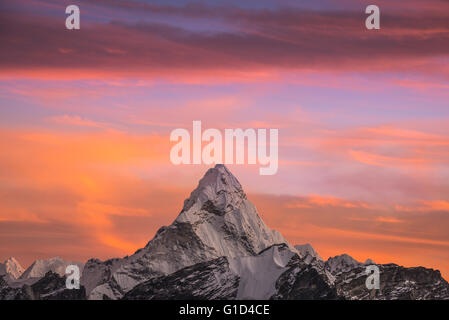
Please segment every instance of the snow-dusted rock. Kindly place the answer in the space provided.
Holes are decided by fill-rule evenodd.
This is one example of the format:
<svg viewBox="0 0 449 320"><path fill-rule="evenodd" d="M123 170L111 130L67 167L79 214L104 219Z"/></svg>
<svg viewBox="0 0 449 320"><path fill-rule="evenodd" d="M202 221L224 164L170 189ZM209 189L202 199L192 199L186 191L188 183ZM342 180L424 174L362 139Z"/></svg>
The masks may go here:
<svg viewBox="0 0 449 320"><path fill-rule="evenodd" d="M307 259L310 260L312 259L310 258L314 258L318 260L323 261L323 260L320 256L310 244L306 243L307 244L295 245L294 247L299 253L301 257L305 257L309 256L311 257Z"/></svg>
<svg viewBox="0 0 449 320"><path fill-rule="evenodd" d="M24 271L23 267L20 264L14 257L10 257L2 264L1 262L0 265L0 275L8 275L13 279L17 279L21 276Z"/></svg>
<svg viewBox="0 0 449 320"><path fill-rule="evenodd" d="M275 288L276 282L280 275L288 269L287 265L296 252L289 249L287 245L284 244L280 245L274 245L264 250L255 256L238 257L230 260L230 267L233 272L238 275L240 280L238 290L237 299L268 299L277 292Z"/></svg>
<svg viewBox="0 0 449 320"><path fill-rule="evenodd" d="M331 274L335 275L342 272L348 271L354 268L361 266L362 264L350 256L346 254L342 254L334 257L329 258L325 263L326 267L330 272Z"/></svg>
<svg viewBox="0 0 449 320"><path fill-rule="evenodd" d="M286 269L279 277L276 282L275 292L270 299L283 300L329 300L340 299L334 285L335 279L325 267L324 263L320 260L314 259L307 261L309 256L301 259L298 255L294 255L286 267Z"/></svg>
<svg viewBox="0 0 449 320"><path fill-rule="evenodd" d="M336 292L324 271L322 264L318 265L306 263L295 251L290 250L286 244L271 246L254 256L237 257L233 258L222 257L184 268L170 275L153 278L138 285L124 295L123 299L141 299L145 300L158 299L260 299L281 298L287 295L289 299L295 298L297 293L303 298L310 298L319 297L323 299L336 299ZM306 288L302 288L303 281L310 285Z"/></svg>
<svg viewBox="0 0 449 320"><path fill-rule="evenodd" d="M415 267L407 268L393 264L377 264L380 272L380 289L367 290L365 282L367 277L365 271L367 266L361 265L341 273L337 275L335 285L338 293L343 299L354 300L449 300L449 283L443 279L439 271L422 267Z"/></svg>
<svg viewBox="0 0 449 320"><path fill-rule="evenodd" d="M34 278L40 278L44 276L48 271L52 271L60 276L65 276L66 267L70 265L76 265L80 268L80 272L84 271L83 270L84 264L80 262L66 261L58 257L48 259L44 260L37 260L29 267L24 271L20 277L22 280Z"/></svg>
<svg viewBox="0 0 449 320"><path fill-rule="evenodd" d="M182 269L169 275L151 279L140 284L124 295L123 300L162 300L183 299L187 300L210 299L235 299L237 295L239 283L239 277L230 269L228 260L225 256L208 261L196 264Z"/></svg>
<svg viewBox="0 0 449 320"><path fill-rule="evenodd" d="M4 280L4 276L0 276L0 300L85 300L86 298L85 290L82 286L77 290L66 289L66 278L59 275L49 270L42 278L33 278L37 281L31 284L24 283L27 281L19 281L14 283L17 284L13 286ZM16 285L21 282L20 286Z"/></svg>

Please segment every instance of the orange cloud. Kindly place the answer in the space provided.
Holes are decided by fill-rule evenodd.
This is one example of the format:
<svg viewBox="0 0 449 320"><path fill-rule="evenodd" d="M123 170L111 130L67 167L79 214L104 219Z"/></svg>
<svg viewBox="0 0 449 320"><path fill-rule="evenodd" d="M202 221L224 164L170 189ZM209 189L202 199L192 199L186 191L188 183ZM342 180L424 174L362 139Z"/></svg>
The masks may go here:
<svg viewBox="0 0 449 320"><path fill-rule="evenodd" d="M359 162L370 165L379 166L421 166L427 162L425 161L430 161L429 159L417 158L398 158L365 152L363 151L349 150L349 154L353 157L353 159Z"/></svg>
<svg viewBox="0 0 449 320"><path fill-rule="evenodd" d="M407 171L409 175L414 175L427 170L427 176L431 178L430 170L436 170L440 167L445 166L449 163L449 154L447 150L449 146L449 134L444 125L436 123L433 127L419 130L410 127L409 123L399 123L395 125L389 125L349 128L337 130L323 130L313 135L304 137L303 141L294 142L298 145L314 150L324 157L344 162L348 165L358 163L381 168L391 168L408 170L413 167L414 172Z"/></svg>
<svg viewBox="0 0 449 320"><path fill-rule="evenodd" d="M408 206L398 205L395 206L395 209L399 211L449 211L449 202L442 200L427 201L421 200L422 201L417 201L416 205L412 206Z"/></svg>
<svg viewBox="0 0 449 320"><path fill-rule="evenodd" d="M425 215L416 209L405 212L397 209L394 205L378 204L374 203L364 207L363 203L341 198L327 197L308 197L280 196L256 194L249 196L250 200L254 201L261 215L269 226L280 231L291 243L312 243L319 253L324 257L332 256L343 253L347 253L362 261L368 258L372 258L378 263L386 263L393 262L408 266L416 266L420 265L440 269L445 277L449 277L449 237L447 231L449 224L449 216L436 211L427 211Z"/></svg>
<svg viewBox="0 0 449 320"><path fill-rule="evenodd" d="M124 240L114 236L110 234L100 234L99 233L98 238L101 242L102 243L113 248L118 249L122 252L123 255L127 255L132 253L136 251L136 248L140 248L138 247L142 245L142 243L136 243L125 241Z"/></svg>
<svg viewBox="0 0 449 320"><path fill-rule="evenodd" d="M170 161L164 154L168 155L169 141L167 137L130 135L114 131L81 133L27 132L2 130L0 144L0 177L3 185L0 189L0 220L5 221L22 221L39 223L54 222L68 224L90 231L93 236L98 236L100 241L107 239L112 244L112 238L107 238L107 234L112 234L114 227L110 217L114 215L151 217L152 212L140 201L132 201L142 192L146 193L164 188L165 183L155 187L152 183L161 183L164 179L153 178L153 182L149 184L139 175L146 167L161 168ZM119 246L117 241L116 246L123 249L123 245ZM148 191L138 190L145 187Z"/></svg>
<svg viewBox="0 0 449 320"><path fill-rule="evenodd" d="M63 115L61 116L57 116L51 117L47 120L63 125L79 126L84 127L105 128L106 124L98 122L95 122L91 120L77 116Z"/></svg>
<svg viewBox="0 0 449 320"><path fill-rule="evenodd" d="M354 208L363 208L367 209L374 208L372 205L358 201L351 201L331 196L310 195L310 196L304 198L299 202L290 203L286 204L286 208L301 208L324 207L333 207Z"/></svg>
<svg viewBox="0 0 449 320"><path fill-rule="evenodd" d="M401 220L400 220L393 217L379 217L375 219L377 220L377 221L389 223L401 223L405 221Z"/></svg>

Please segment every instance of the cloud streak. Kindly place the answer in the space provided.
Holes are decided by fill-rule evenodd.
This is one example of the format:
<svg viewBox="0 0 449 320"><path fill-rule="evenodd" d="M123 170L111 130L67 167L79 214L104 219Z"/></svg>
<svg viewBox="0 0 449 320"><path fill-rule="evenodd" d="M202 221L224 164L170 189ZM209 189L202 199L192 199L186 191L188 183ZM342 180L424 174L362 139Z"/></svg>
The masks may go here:
<svg viewBox="0 0 449 320"><path fill-rule="evenodd" d="M135 23L118 18L108 22L86 22L80 31L73 32L66 30L61 23L61 19L50 16L40 16L18 11L2 12L0 22L4 49L0 54L2 77L14 73L31 76L65 77L69 74L75 77L126 76L154 77L159 76L171 77L175 74L218 75L238 71L272 73L284 71L359 72L410 72L438 75L447 79L449 71L444 59L449 55L449 28L447 24L449 17L443 13L427 12L419 17L403 14L386 12L383 16L382 29L376 33L364 29L364 16L363 12L320 11L306 11L298 9L259 10L230 7L214 7L205 5L159 6L137 3L103 1L102 6L121 7L147 7L154 14L220 20L229 30L188 29L190 21L181 26L159 21L144 21Z"/></svg>

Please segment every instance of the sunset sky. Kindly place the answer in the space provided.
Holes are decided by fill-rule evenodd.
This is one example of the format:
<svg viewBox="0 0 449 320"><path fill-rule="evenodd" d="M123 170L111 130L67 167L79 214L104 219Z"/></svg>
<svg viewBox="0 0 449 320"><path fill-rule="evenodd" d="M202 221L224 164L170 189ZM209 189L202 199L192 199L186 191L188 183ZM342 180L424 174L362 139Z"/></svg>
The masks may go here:
<svg viewBox="0 0 449 320"><path fill-rule="evenodd" d="M160 226L170 224L209 166L201 165L174 166L170 161L170 132L176 128L192 129L192 120L201 120L204 128L279 128L279 171L273 176L259 176L259 165L229 165L229 169L235 174L267 225L283 234L292 244L311 243L324 259L344 252L363 262L368 257L379 263L393 262L407 266L421 265L439 270L449 279L449 0L380 0L248 1L226 0L191 1L157 0L16 0L0 3L0 261L14 255L25 268L35 260L56 256L81 262L93 257L104 259L128 255L147 244ZM81 30L65 29L65 8L72 3L81 7ZM381 30L365 29L365 7L376 3L381 9Z"/></svg>

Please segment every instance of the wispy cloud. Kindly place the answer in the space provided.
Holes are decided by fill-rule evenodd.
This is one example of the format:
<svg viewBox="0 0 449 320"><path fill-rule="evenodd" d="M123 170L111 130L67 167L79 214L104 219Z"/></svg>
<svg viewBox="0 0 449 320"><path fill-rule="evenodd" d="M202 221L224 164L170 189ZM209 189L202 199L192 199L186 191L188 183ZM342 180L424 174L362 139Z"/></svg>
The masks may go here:
<svg viewBox="0 0 449 320"><path fill-rule="evenodd" d="M382 29L375 33L363 29L363 15L356 11L310 11L280 8L275 10L242 9L224 5L220 7L201 5L171 6L148 5L138 2L103 1L102 5L108 7L113 11L119 7L147 9L154 14L220 20L224 25L229 26L229 30L190 30L187 25L171 25L168 19L165 23L148 21L137 24L118 17L112 22L85 22L81 30L70 34L70 42L65 41L69 34L61 25L59 18L38 16L19 11L1 12L4 49L0 55L3 76L13 73L32 76L36 74L45 77L95 77L102 74L121 77L135 75L142 77L184 75L194 77L200 75L226 76L226 72L269 73L290 70L340 71L347 72L407 71L426 74L431 73L447 77L449 72L440 58L449 55L449 29L444 11L426 11L417 18L400 12L384 12ZM90 7L91 15L99 8ZM37 43L34 39L47 39Z"/></svg>
<svg viewBox="0 0 449 320"><path fill-rule="evenodd" d="M100 128L105 128L109 125L108 124L101 122L97 122L78 116L63 115L61 116L56 116L48 118L48 120L58 124L64 125L75 126L87 127Z"/></svg>

